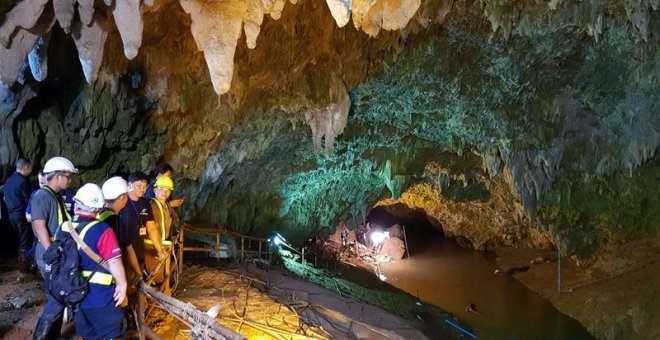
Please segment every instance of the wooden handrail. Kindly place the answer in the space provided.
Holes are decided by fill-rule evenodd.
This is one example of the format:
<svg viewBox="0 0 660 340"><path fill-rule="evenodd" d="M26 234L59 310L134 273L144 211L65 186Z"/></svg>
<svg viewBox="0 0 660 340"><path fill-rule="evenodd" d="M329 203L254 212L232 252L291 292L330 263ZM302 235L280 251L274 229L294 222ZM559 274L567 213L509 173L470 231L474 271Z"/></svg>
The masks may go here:
<svg viewBox="0 0 660 340"><path fill-rule="evenodd" d="M268 239L248 236L229 230L223 227L214 228L202 227L195 227L188 224L181 227L181 234L185 230L189 232L207 234L215 234L215 247L189 247L183 246L182 251L197 252L218 252L222 251L233 254L240 254L241 261L244 261L245 254L255 254L259 256L266 255L270 261L272 255L271 248L268 244L269 240ZM220 235L227 235L239 238L241 243L241 250L222 248L220 246ZM248 249L254 241L258 242L258 251ZM267 251L263 251L262 243L267 243ZM248 242L247 246L245 243L246 239Z"/></svg>

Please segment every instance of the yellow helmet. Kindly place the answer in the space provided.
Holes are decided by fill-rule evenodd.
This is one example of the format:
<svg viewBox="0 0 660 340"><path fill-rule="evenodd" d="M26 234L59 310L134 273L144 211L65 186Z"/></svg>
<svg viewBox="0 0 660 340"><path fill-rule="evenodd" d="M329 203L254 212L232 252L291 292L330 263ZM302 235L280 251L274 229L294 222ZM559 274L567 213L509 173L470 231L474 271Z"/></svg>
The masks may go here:
<svg viewBox="0 0 660 340"><path fill-rule="evenodd" d="M154 187L159 187L166 188L170 190L174 190L174 185L173 181L170 177L164 176L160 176L156 181L154 185Z"/></svg>

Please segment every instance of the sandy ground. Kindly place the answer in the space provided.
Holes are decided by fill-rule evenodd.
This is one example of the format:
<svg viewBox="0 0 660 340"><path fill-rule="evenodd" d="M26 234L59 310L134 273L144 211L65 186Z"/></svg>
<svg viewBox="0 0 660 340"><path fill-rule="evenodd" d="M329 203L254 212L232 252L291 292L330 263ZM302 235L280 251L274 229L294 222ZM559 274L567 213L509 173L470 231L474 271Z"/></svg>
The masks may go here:
<svg viewBox="0 0 660 340"><path fill-rule="evenodd" d="M506 248L494 250L498 256L498 266L550 301L562 312L580 321L595 336L602 339L660 339L660 239L646 239L604 248L588 261L577 262L569 258L562 258L561 274L562 280L561 295L557 291L557 265L556 254L550 251ZM219 303L221 308L217 319L224 325L239 331L250 338L327 338L338 334L329 334L328 325L321 327L301 318L302 311L315 304L304 298L310 295L291 289L279 297L268 293L269 285L261 279L251 278L236 271L224 271L202 266L193 266L185 269L180 288L174 296L184 301L191 302L201 310L206 310ZM30 339L45 299L40 277L33 275L19 280L14 260L0 260L0 339ZM155 308L150 320L157 332L167 339L189 338L190 333L187 326ZM335 310L331 313L338 325L346 321L348 313ZM295 283L294 278L287 278L294 286L305 287L306 282ZM354 337L347 328L343 337ZM308 293L311 288L301 288Z"/></svg>
<svg viewBox="0 0 660 340"><path fill-rule="evenodd" d="M401 319L381 309L345 298L335 292L297 278L278 269L263 270L254 265L232 267L230 271L195 265L186 269L182 278L181 287L174 295L183 302L190 302L204 312L219 303L220 309L216 319L223 325L251 339L316 339L333 338L426 339L425 335L410 326ZM155 312L151 319L158 318L154 330L168 339L189 339L190 333L188 326L161 312Z"/></svg>

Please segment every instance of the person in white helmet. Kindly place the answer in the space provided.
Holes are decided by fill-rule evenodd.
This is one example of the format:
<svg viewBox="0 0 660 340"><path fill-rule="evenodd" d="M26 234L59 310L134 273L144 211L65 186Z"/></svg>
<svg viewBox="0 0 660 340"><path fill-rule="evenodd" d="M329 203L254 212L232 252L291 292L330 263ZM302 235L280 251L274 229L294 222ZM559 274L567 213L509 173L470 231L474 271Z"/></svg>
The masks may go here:
<svg viewBox="0 0 660 340"><path fill-rule="evenodd" d="M70 220L70 216L62 199L58 193L68 188L70 184L72 174L78 173L78 169L67 159L63 157L53 157L47 161L42 171L46 177L46 183L32 198L30 202L31 208L31 224L33 232L38 241L35 250L35 260L43 278L46 282L44 286L46 288L50 269L46 267L42 257L45 250L49 247L61 224L65 221ZM43 311L32 339L52 339L60 336L64 307L53 297L47 294L47 303Z"/></svg>
<svg viewBox="0 0 660 340"><path fill-rule="evenodd" d="M124 314L120 307L125 302L127 285L124 268L121 257L122 253L115 234L111 226L97 219L97 215L103 208L105 204L104 194L98 186L91 183L87 183L79 189L74 198L75 203L74 208L75 214L72 220L71 227L75 228L85 244L105 261L104 265L99 264L84 251L79 249L82 276L89 278L89 291L80 304L76 314L76 334L83 339L116 339L124 336L123 322ZM125 205L125 198L115 197L114 202L117 206ZM63 231L68 232L70 227L67 222L61 226ZM118 203L117 198L124 201Z"/></svg>
<svg viewBox="0 0 660 340"><path fill-rule="evenodd" d="M111 226L117 237L118 242L124 256L125 264L127 271L126 278L134 277L133 272L137 274L137 279L142 279L142 271L137 259L133 244L133 234L128 225L125 225L119 217L120 212L126 207L128 200L128 182L121 177L116 176L110 178L103 183L102 188L103 195L106 202L105 207L98 215L98 219L105 222ZM131 275L129 275L128 268L132 268Z"/></svg>

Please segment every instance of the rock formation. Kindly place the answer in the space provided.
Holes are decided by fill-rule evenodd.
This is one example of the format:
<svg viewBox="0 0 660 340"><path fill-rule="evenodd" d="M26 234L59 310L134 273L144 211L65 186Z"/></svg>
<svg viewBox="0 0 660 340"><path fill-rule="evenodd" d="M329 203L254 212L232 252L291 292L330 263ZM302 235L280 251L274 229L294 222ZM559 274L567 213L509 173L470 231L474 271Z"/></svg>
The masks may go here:
<svg viewBox="0 0 660 340"><path fill-rule="evenodd" d="M42 163L54 154L70 157L83 171L74 182L100 181L114 172L150 171L158 161L167 161L175 167L176 197L187 198L181 212L185 219L263 236L276 228L300 237L328 233L339 220L354 226L377 203L396 213L398 204L424 211L437 227L466 247L516 246L549 247L559 242L565 252L582 256L603 245L658 234L660 198L660 124L659 3L655 0L612 2L555 0L543 2L424 0L230 1L38 0L12 0L0 2L0 172L5 179L19 153Z"/></svg>

